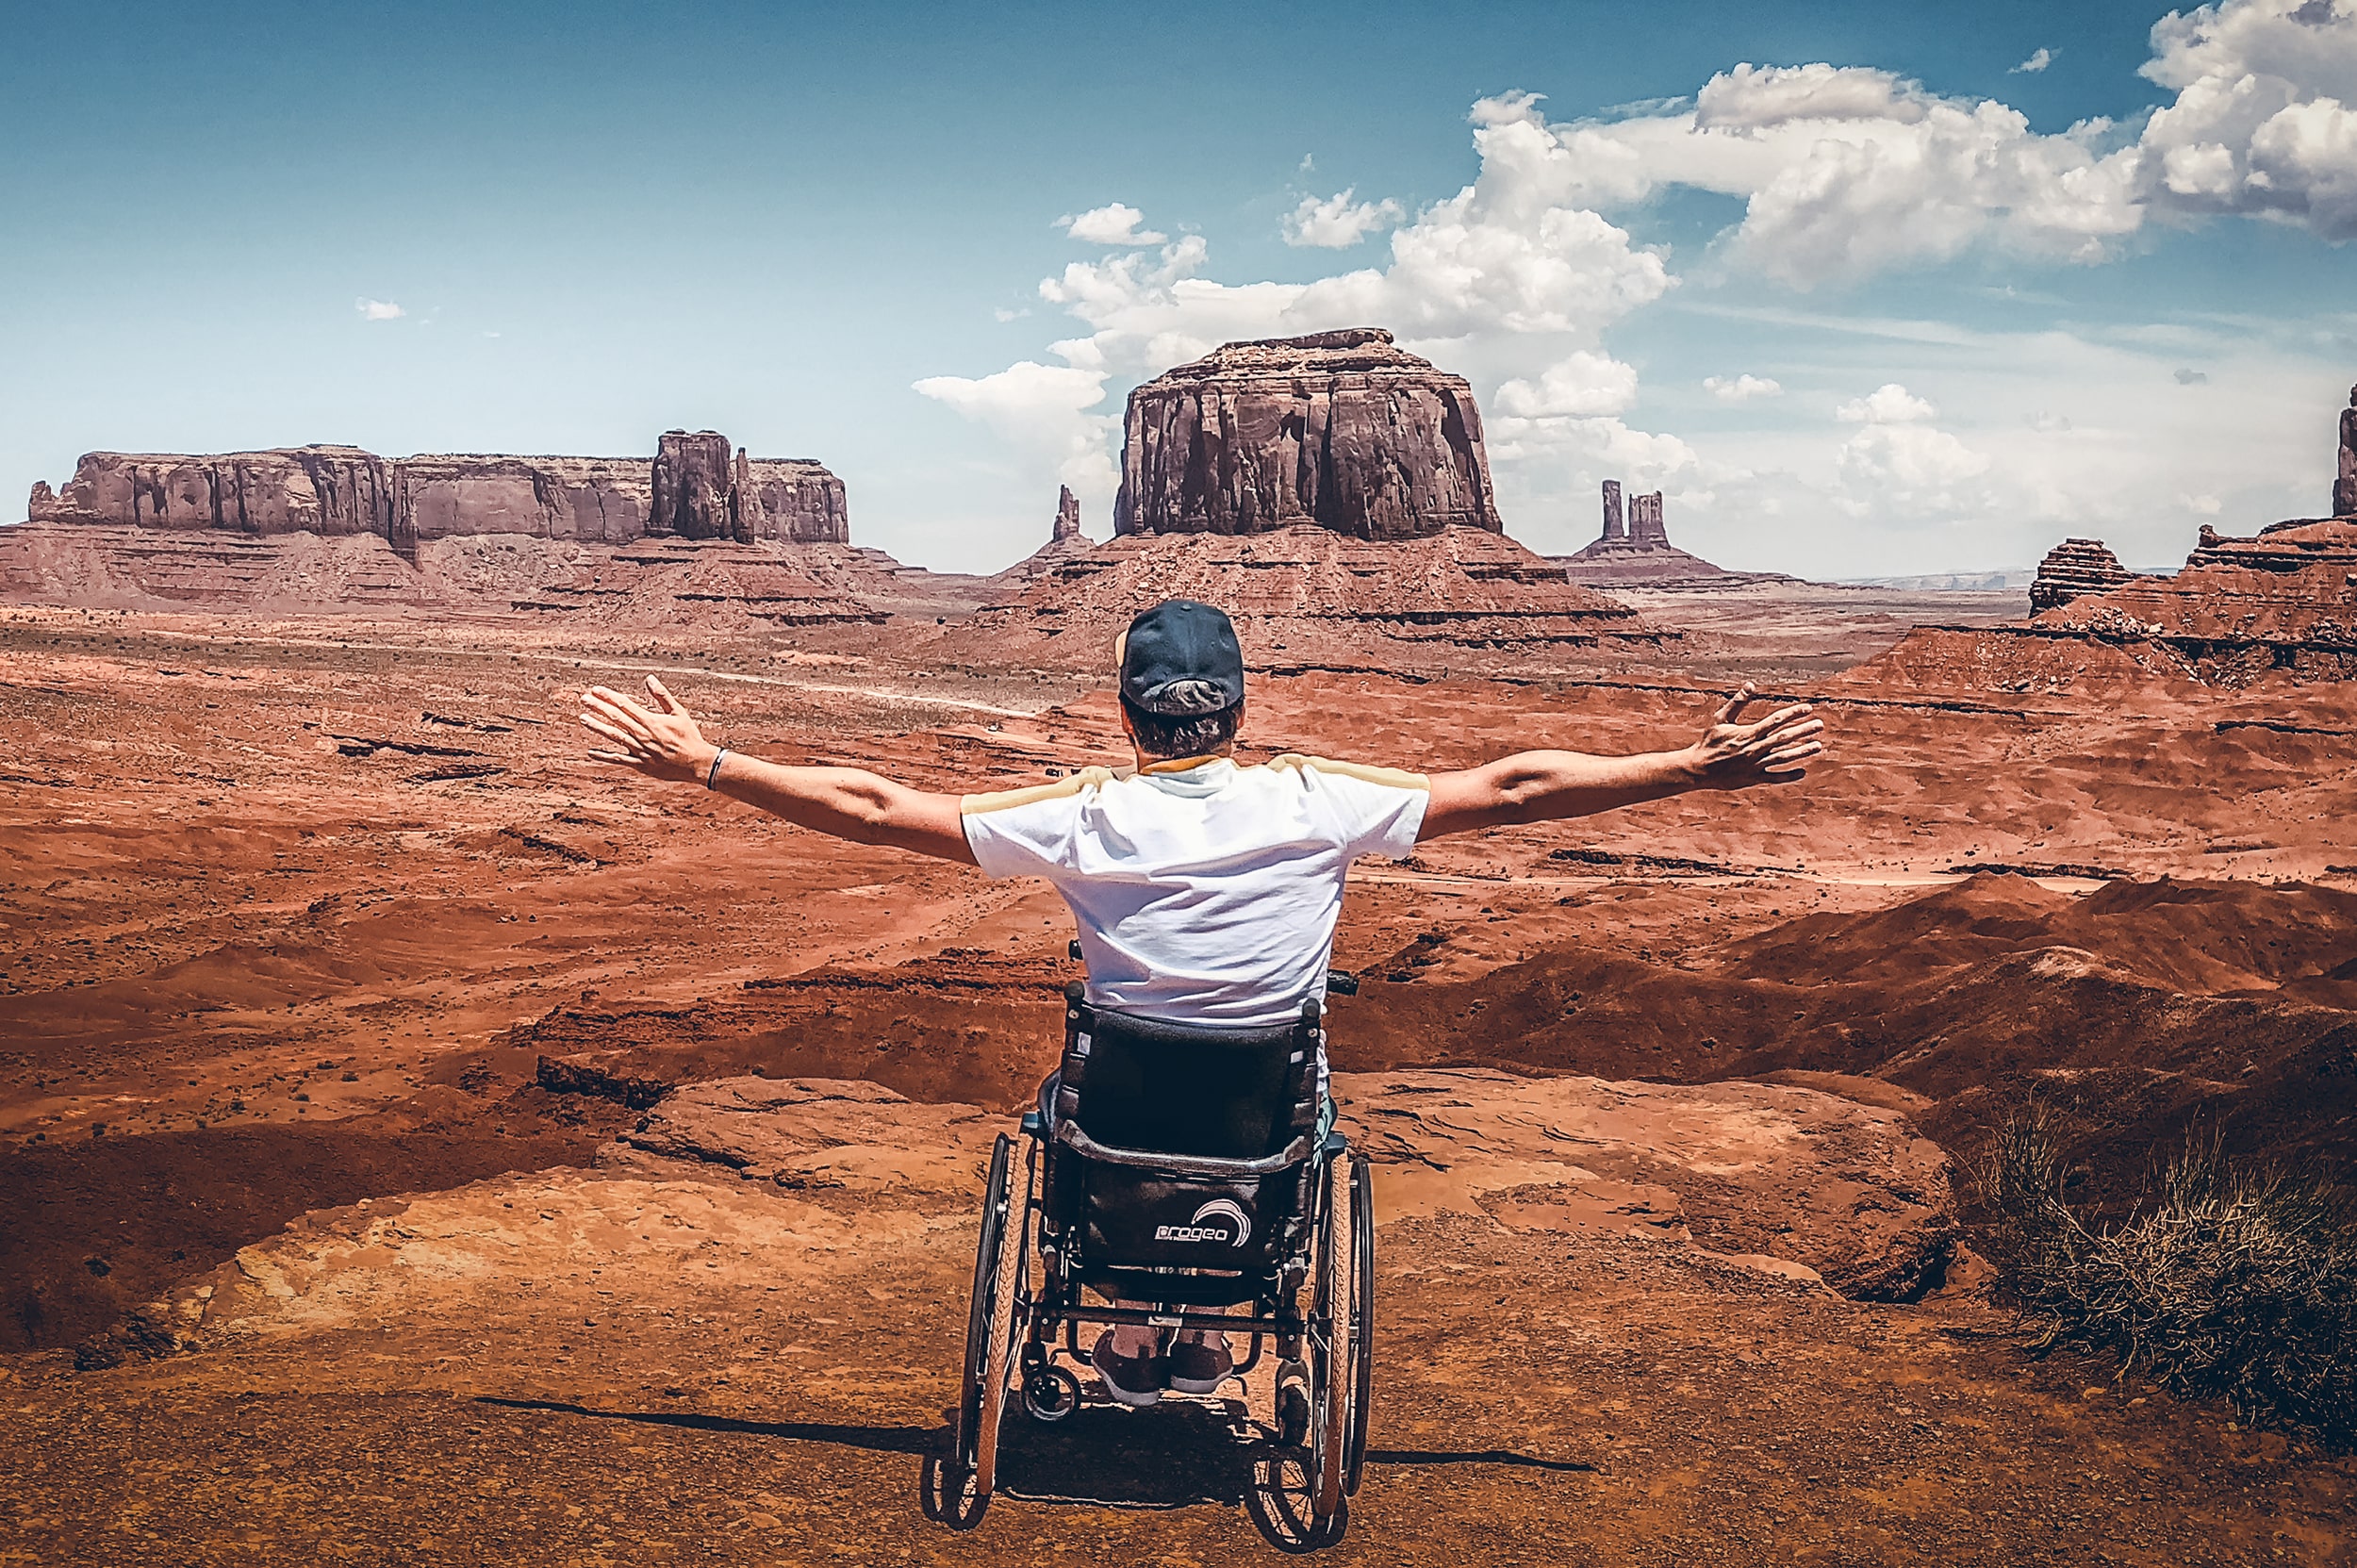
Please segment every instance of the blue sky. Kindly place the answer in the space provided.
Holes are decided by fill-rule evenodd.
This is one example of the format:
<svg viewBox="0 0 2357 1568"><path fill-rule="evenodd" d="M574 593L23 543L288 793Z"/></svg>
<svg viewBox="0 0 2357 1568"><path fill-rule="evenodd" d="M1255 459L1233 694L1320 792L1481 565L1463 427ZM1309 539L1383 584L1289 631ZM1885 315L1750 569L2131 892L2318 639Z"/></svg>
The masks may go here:
<svg viewBox="0 0 2357 1568"><path fill-rule="evenodd" d="M1510 533L1547 551L1592 536L1598 478L1665 489L1673 537L1727 565L1835 575L2024 566L2064 534L2099 534L2137 563L2179 557L2204 520L2234 532L2322 507L2335 413L2357 370L2357 0L2237 0L2196 14L2134 5L1201 6L1156 14L1066 7L8 5L0 70L0 492L8 505L90 449L209 451L341 440L381 451L647 452L665 427L718 427L761 454L820 456L848 482L854 539L938 569L996 569L1044 539L1060 481L1081 492L1091 531L1107 533L1121 399L1136 382L1222 339L1372 322L1475 384Z"/></svg>

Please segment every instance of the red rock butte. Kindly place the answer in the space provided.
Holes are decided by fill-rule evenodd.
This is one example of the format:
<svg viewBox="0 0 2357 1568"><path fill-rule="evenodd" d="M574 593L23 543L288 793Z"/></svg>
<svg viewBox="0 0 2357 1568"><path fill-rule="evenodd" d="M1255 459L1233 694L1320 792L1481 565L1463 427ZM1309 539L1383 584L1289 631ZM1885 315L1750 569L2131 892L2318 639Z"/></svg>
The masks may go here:
<svg viewBox="0 0 2357 1568"><path fill-rule="evenodd" d="M1386 329L1358 328L1300 338L1231 343L1142 385L1129 396L1113 539L1098 546L1079 532L1077 505L1064 491L1048 545L991 581L997 594L968 625L948 635L951 657L1000 656L1095 668L1133 615L1165 597L1191 597L1219 605L1236 619L1248 661L1259 668L1475 668L1657 651L1667 634L1504 535L1483 446L1479 412L1467 382L1395 347Z"/></svg>
<svg viewBox="0 0 2357 1568"><path fill-rule="evenodd" d="M1307 523L1371 541L1424 537L1456 525L1502 534L1477 410L1468 382L1394 346L1390 331L1366 326L1290 338L1232 342L1135 388L1127 402L1121 484L1114 508L1114 534L1254 534Z"/></svg>

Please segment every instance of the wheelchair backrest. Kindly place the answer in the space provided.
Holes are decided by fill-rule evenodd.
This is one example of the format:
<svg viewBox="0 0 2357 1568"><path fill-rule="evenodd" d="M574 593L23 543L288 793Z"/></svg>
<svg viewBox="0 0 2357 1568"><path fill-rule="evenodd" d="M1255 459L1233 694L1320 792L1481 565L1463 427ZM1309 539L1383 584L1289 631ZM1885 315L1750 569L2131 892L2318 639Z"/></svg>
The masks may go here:
<svg viewBox="0 0 2357 1568"><path fill-rule="evenodd" d="M1176 1025L1090 1006L1076 999L1067 1006L1067 1035L1057 1104L1058 1118L1072 1120L1098 1144L1117 1148L1229 1160L1256 1160L1276 1154L1315 1126L1319 1009L1309 1003L1299 1023L1247 1029Z"/></svg>
<svg viewBox="0 0 2357 1568"><path fill-rule="evenodd" d="M1066 1047L1055 1106L1062 1147L1050 1151L1046 1210L1049 1222L1093 1283L1143 1268L1166 1275L1120 1287L1133 1296L1179 1299L1189 1290L1165 1277L1173 1268L1254 1276L1287 1265L1303 1252L1316 1121L1321 1009L1307 1002L1297 1023L1257 1029L1211 1029L1175 1025L1090 1007L1074 989L1068 994Z"/></svg>

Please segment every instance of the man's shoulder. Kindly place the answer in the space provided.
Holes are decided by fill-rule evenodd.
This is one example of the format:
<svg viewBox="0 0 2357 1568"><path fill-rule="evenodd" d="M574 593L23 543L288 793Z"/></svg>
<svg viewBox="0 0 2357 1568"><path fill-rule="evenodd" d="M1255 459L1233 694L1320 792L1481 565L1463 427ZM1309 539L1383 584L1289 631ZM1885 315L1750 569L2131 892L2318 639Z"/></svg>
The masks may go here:
<svg viewBox="0 0 2357 1568"><path fill-rule="evenodd" d="M1343 779L1397 789L1427 791L1431 785L1428 777L1421 772L1290 752L1272 758L1266 766L1274 773L1291 773L1304 779L1316 776Z"/></svg>
<svg viewBox="0 0 2357 1568"><path fill-rule="evenodd" d="M1113 769L1099 766L1077 770L1063 778L1019 789L967 794L961 798L961 813L965 816L983 815L1076 798L1092 787L1100 787L1121 776Z"/></svg>

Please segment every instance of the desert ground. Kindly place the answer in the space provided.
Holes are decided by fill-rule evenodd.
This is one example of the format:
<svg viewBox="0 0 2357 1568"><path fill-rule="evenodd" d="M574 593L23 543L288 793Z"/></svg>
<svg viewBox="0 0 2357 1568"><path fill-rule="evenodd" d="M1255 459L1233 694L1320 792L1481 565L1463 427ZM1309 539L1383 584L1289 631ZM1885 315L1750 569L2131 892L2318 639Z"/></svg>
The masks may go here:
<svg viewBox="0 0 2357 1568"><path fill-rule="evenodd" d="M1047 887L838 843L583 761L575 694L658 672L725 744L783 760L855 762L934 788L1011 787L1120 757L1114 699L1083 660L1039 668L853 630L787 639L666 631L593 642L471 623L0 609L0 1563L1231 1561L1267 1552L1239 1503L1254 1429L1220 1400L1011 1427L1006 1494L968 1536L920 1515L916 1477L953 1400L983 1162L1056 1052L1070 916ZM1630 595L1686 645L1584 671L1436 677L1333 667L1256 677L1242 747L1445 769L1537 744L1614 751L1684 744L1737 676L1820 707L1836 750L1805 784L1454 839L1357 870L1335 956L1362 984L1332 1013L1343 1125L1375 1165L1380 1260L1371 1465L1337 1563L2328 1563L2350 1561L2357 1461L2082 1354L2035 1355L1977 1248L1973 1166L1992 1127L2035 1096L2075 1135L2074 1196L2094 1214L2133 1205L2156 1150L2207 1127L2234 1153L2349 1163L2357 1097L2357 685L2261 685L2232 691L2098 669L1993 694L1981 673L1885 657L1908 625L2019 617L2011 595Z"/></svg>

